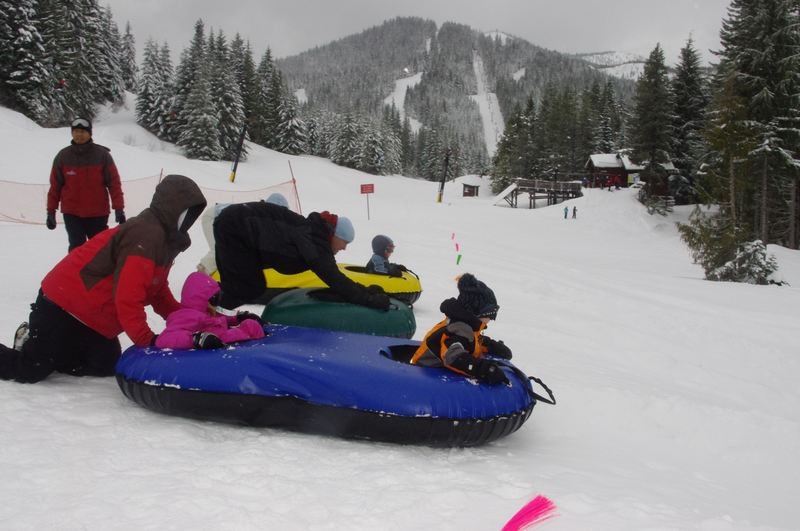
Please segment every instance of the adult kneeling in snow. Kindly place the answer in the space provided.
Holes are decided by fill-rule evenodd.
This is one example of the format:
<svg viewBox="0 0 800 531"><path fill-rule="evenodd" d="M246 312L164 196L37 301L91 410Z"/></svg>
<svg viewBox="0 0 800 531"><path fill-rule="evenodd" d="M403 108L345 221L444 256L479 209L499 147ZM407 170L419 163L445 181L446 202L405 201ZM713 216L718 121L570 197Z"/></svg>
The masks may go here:
<svg viewBox="0 0 800 531"><path fill-rule="evenodd" d="M156 335L147 324L145 306L149 305L163 318L181 307L169 289L168 276L175 257L191 245L188 230L206 206L206 201L198 186L189 178L178 175L168 175L157 185L150 206L124 224L105 230L72 251L51 270L43 280L29 317L27 340L24 323L20 328L14 350L0 344L0 378L27 383L39 382L54 371L75 375L112 376L121 351L118 335L124 331L136 346L145 346L154 344Z"/></svg>

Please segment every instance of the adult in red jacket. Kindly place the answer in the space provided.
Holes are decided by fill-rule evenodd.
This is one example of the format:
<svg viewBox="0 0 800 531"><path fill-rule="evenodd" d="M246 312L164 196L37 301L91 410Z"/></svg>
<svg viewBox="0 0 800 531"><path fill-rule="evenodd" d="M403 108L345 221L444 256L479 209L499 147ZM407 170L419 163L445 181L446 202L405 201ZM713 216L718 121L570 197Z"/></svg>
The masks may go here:
<svg viewBox="0 0 800 531"><path fill-rule="evenodd" d="M58 152L54 160L50 176L50 185L47 197L47 211L46 224L48 229L52 230L56 228L55 210L60 206L69 240L69 251L82 244L88 239L108 228L109 206L109 196L115 213L115 219L118 224L125 223L124 200L119 174L108 148L94 143L92 139L92 126L90 120L83 118L76 118L71 124L72 144Z"/></svg>
<svg viewBox="0 0 800 531"><path fill-rule="evenodd" d="M124 331L136 346L153 345L156 336L147 324L145 306L152 306L156 313L165 318L180 306L169 289L168 276L172 264L177 255L188 248L191 242L187 232L206 206L206 201L197 185L189 178L178 175L168 175L157 186L150 206L124 224L105 230L67 255L44 278L29 318L29 338L16 350L0 344L0 378L30 383L42 380L54 371L77 375L109 376L114 374L114 367L121 353L121 347L117 336Z"/></svg>

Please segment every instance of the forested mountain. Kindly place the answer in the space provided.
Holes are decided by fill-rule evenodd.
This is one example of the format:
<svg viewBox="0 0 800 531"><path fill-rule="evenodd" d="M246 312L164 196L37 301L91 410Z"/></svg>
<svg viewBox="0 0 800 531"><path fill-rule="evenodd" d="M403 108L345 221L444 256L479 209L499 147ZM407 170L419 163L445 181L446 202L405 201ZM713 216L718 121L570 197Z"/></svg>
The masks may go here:
<svg viewBox="0 0 800 531"><path fill-rule="evenodd" d="M440 168L441 152L448 151L453 154L451 169L454 173L483 173L490 164L483 134L483 126L477 104L472 98L478 89L474 65L477 55L483 63L488 91L496 93L500 109L506 122L514 112L525 107L528 98L538 105L547 90L558 90L568 86L577 94L594 86L612 86L621 105L631 98L634 84L630 81L607 75L594 65L579 58L538 47L522 39L500 34L486 34L462 24L446 23L439 28L433 21L417 18L395 18L363 32L276 62L291 92L303 89L307 99L300 112L307 119L323 112L378 117L388 112L382 109L384 99L390 94L397 79L421 72L421 81L407 90L404 108L407 116L423 124L415 142L420 150L439 152L437 164L426 163L424 153L417 152L417 164L406 172L432 178Z"/></svg>

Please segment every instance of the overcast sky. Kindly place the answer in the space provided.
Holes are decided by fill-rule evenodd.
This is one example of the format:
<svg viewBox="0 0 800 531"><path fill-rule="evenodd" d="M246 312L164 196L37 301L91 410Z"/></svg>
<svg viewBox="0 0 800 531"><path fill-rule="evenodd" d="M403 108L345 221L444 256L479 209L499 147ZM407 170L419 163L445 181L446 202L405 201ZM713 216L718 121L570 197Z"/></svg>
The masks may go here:
<svg viewBox="0 0 800 531"><path fill-rule="evenodd" d="M417 16L435 21L437 25L449 21L465 24L481 31L499 30L520 37L543 47L567 53L592 52L611 50L636 52L646 56L660 41L668 64L674 64L690 33L706 61L713 58L706 50L718 48L721 22L731 0L522 0L353 0L136 0L99 0L110 7L121 30L130 22L140 51L149 36L161 43L167 41L175 57L187 46L192 36L194 23L200 17L208 27L222 30L230 40L237 32L250 41L257 60L267 47L271 48L274 57L281 58L354 34L398 16Z"/></svg>

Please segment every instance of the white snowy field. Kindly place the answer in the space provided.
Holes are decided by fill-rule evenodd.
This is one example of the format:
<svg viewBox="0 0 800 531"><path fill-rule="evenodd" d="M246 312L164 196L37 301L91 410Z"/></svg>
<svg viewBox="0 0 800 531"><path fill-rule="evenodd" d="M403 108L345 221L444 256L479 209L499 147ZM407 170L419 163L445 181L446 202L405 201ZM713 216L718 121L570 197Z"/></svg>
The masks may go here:
<svg viewBox="0 0 800 531"><path fill-rule="evenodd" d="M668 218L648 216L630 191L587 190L585 197L566 203L577 208L577 219L563 219L562 205L531 210L495 206L487 189L477 198L462 198L459 183L448 183L442 204L436 203L437 184L398 176L377 177L341 168L315 157L291 157L253 146L233 185L228 182L229 164L188 161L135 125L129 111L103 114L94 125L94 140L111 148L124 180L164 173L184 173L204 187L249 190L286 181L291 160L304 213L324 209L352 217L357 239L339 258L343 262L366 263L374 234L390 234L397 246L393 259L420 274L425 292L415 306L418 339L440 318L439 303L456 293L454 276L470 271L494 289L502 309L486 333L512 347L517 367L544 380L557 395L557 406L538 405L520 431L479 449L443 449L352 441L277 430L245 428L154 414L125 399L113 379L55 376L34 386L0 381L0 529L77 529L498 530L535 495L545 495L557 505L558 516L536 527L553 530L787 530L799 528L800 368L797 319L800 308L800 252L774 247L787 288L706 282L677 236L674 221L688 217L685 209ZM42 277L63 255L68 245L64 229L2 222L0 226L4 303L0 309L0 336L7 344L27 312ZM16 114L0 107L0 179L45 184L54 152L69 143L68 129L42 130ZM177 258L170 279L175 292L208 249L196 225L191 248ZM361 183L375 183L367 217L367 198L358 192ZM164 324L154 315L150 323L159 332ZM455 241L463 257L456 265Z"/></svg>

